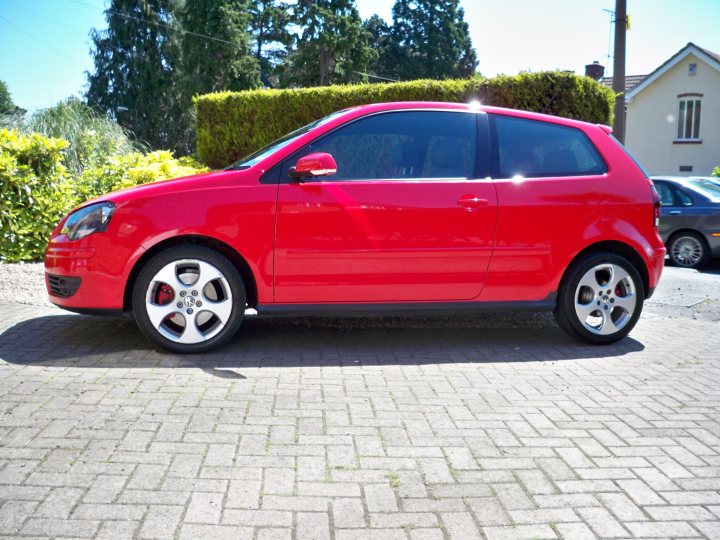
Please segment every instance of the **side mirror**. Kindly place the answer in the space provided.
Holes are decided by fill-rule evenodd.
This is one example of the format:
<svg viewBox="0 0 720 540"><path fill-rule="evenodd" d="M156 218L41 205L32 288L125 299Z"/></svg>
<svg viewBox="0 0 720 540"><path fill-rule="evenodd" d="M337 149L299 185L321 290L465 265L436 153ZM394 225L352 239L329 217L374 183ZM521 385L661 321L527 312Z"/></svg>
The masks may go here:
<svg viewBox="0 0 720 540"><path fill-rule="evenodd" d="M337 165L331 154L327 153L313 153L299 159L296 165L289 170L290 176L296 180L302 180L302 178L328 176L337 173Z"/></svg>

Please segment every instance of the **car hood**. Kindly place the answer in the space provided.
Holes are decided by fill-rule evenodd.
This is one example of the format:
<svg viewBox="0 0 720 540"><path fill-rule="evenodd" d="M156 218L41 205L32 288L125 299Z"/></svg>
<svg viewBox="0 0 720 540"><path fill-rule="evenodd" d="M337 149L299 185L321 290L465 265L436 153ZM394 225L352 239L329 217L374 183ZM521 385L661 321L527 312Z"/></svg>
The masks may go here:
<svg viewBox="0 0 720 540"><path fill-rule="evenodd" d="M210 189L224 186L231 182L236 185L245 183L249 177L246 171L218 171L201 173L189 176L152 182L112 192L82 203L78 208L94 203L108 201L118 205L131 201L145 198L162 196L166 194L203 189Z"/></svg>

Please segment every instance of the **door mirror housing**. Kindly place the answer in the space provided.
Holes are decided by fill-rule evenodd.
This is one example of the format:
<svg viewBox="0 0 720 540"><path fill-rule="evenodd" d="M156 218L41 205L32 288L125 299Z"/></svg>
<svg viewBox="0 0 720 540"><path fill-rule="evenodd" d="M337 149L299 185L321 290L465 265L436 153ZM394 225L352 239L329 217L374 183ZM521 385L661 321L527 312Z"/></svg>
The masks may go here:
<svg viewBox="0 0 720 540"><path fill-rule="evenodd" d="M305 178L314 177L330 176L337 172L337 165L332 155L328 153L313 153L299 159L296 165L289 170L290 174L293 179L297 180L301 180Z"/></svg>

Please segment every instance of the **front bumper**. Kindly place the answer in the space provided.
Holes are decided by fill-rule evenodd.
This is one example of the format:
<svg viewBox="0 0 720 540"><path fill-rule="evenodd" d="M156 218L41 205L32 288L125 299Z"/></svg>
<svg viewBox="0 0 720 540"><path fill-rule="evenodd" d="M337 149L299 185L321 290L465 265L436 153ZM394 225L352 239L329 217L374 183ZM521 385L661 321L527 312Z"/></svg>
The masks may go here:
<svg viewBox="0 0 720 540"><path fill-rule="evenodd" d="M712 257L720 257L720 236L713 236L713 234L719 234L718 230L703 234L706 240Z"/></svg>
<svg viewBox="0 0 720 540"><path fill-rule="evenodd" d="M119 253L110 251L110 257L101 257L97 253L108 253L108 250L99 250L90 244L91 239L87 239L79 245L75 242L50 243L46 251L45 262L45 278L49 299L55 305L72 311L89 310L93 311L100 310L122 311L124 306L125 277L124 272L126 258L118 257Z"/></svg>

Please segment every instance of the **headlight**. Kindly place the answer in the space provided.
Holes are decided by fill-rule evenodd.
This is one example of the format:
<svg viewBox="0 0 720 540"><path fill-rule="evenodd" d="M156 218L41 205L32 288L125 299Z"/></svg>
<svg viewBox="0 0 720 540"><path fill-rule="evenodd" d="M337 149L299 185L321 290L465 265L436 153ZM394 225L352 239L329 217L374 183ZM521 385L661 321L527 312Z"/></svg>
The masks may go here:
<svg viewBox="0 0 720 540"><path fill-rule="evenodd" d="M104 232L114 212L115 208L114 204L109 202L103 202L101 203L93 204L76 211L70 215L63 226L61 233L67 237L71 241L82 239L96 232Z"/></svg>

